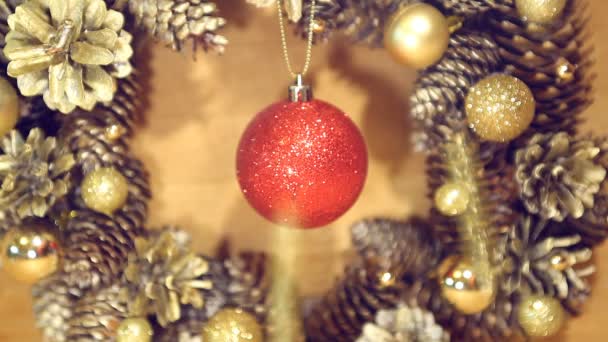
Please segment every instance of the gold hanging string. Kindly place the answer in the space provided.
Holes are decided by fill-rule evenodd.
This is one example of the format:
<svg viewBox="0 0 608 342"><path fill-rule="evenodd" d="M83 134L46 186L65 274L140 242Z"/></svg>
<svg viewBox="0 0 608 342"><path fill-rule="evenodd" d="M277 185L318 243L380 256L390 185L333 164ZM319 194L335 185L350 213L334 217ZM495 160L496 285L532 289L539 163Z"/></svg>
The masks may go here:
<svg viewBox="0 0 608 342"><path fill-rule="evenodd" d="M287 41L285 23L282 6L283 0L277 0L277 8L279 20L282 47L284 59L289 73L293 78L297 78L299 76L303 76L309 71L312 55L312 49L314 34L314 17L316 9L316 0L311 0L311 4L310 13L311 11L308 33L307 45L304 65L301 72L294 72L289 56L288 45Z"/></svg>

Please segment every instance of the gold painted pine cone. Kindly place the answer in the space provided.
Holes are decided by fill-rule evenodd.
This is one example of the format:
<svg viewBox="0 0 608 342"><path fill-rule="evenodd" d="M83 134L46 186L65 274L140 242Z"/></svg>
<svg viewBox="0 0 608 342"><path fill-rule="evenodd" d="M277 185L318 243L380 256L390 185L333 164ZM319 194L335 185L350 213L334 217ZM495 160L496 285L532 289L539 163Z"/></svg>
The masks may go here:
<svg viewBox="0 0 608 342"><path fill-rule="evenodd" d="M470 88L478 81L499 69L501 61L498 52L498 47L489 35L467 30L461 30L450 37L448 48L441 60L436 64L421 72L415 84L413 92L410 96L410 113L419 131L414 137L414 145L417 150L430 151L448 140L453 133L465 129L468 125L463 112L465 98ZM490 148L490 144L485 144Z"/></svg>
<svg viewBox="0 0 608 342"><path fill-rule="evenodd" d="M593 50L586 27L589 20L588 0L569 1L564 11L563 18L548 26L541 26L524 22L515 8L514 0L499 0L491 13L488 27L499 47L500 55L505 65L505 72L517 77L529 86L533 93L536 101L536 113L530 132L537 133L564 131L571 134L576 133L576 126L580 121L579 115L592 103L592 84L595 77L591 70L593 63L592 54Z"/></svg>
<svg viewBox="0 0 608 342"><path fill-rule="evenodd" d="M71 188L70 172L75 163L74 156L54 137L46 138L41 129L32 129L25 140L18 131L13 131L2 139L2 153L0 157L0 178L2 185L0 192L0 211L5 218L19 220L30 216L44 217L57 201L66 196Z"/></svg>
<svg viewBox="0 0 608 342"><path fill-rule="evenodd" d="M133 53L131 46L131 35L122 29L124 25L124 17L122 13L107 8L104 0L25 0L8 19L10 30L6 37L5 55L9 62L7 72L10 76L17 78L19 89L24 96L42 95L47 105L64 113L71 113L77 106L86 110L92 110L96 103L111 101L116 91L116 78L123 78L131 74L131 65L129 61Z"/></svg>
<svg viewBox="0 0 608 342"><path fill-rule="evenodd" d="M593 140L581 139L574 138L563 131L556 134L537 134L530 138L526 145L515 153L516 174L515 178L519 186L521 198L525 206L530 213L538 214L543 218L561 221L568 217L579 219L584 215L585 211L594 207L594 199L606 177L606 168L597 161L601 151Z"/></svg>
<svg viewBox="0 0 608 342"><path fill-rule="evenodd" d="M531 293L553 297L559 300L572 312L580 312L582 304L585 302L591 291L589 284L586 278L594 273L595 269L590 262L592 255L592 250L582 244L581 237L568 227L568 223L562 224L546 220L530 215L524 215L521 219L514 225L507 240L502 269L503 273L500 284L506 293L513 293L521 297Z"/></svg>
<svg viewBox="0 0 608 342"><path fill-rule="evenodd" d="M224 51L225 46L228 42L226 38L217 32L227 23L219 14L215 3L207 0L130 0L129 9L135 18L137 24L143 27L147 32L166 45L177 51L182 49L188 40L192 40L194 47L202 46L204 50L213 50L220 53Z"/></svg>

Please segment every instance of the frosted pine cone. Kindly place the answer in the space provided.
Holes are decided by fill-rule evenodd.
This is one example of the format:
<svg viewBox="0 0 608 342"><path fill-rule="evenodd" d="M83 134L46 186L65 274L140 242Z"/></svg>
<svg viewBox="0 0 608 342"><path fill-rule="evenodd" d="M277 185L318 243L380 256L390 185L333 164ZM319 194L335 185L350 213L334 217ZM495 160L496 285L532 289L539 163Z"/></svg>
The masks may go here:
<svg viewBox="0 0 608 342"><path fill-rule="evenodd" d="M534 216L525 215L512 230L507 241L502 286L505 292L518 294L518 295L531 293L550 296L561 300L565 306L575 312L579 311L581 306L590 293L590 287L585 278L594 273L595 268L588 264L592 256L592 250L581 244L581 237L565 227L557 227L558 223L541 219ZM560 231L565 232L570 235L553 235Z"/></svg>
<svg viewBox="0 0 608 342"><path fill-rule="evenodd" d="M145 28L147 32L154 36L160 41L175 50L181 50L188 40L192 40L196 46L201 45L206 50L211 49L221 53L227 43L227 39L216 32L226 24L225 19L219 16L216 4L206 0L130 0L129 5L130 11L134 16L138 24Z"/></svg>
<svg viewBox="0 0 608 342"><path fill-rule="evenodd" d="M71 186L70 177L70 171L75 164L74 156L57 142L56 138L52 137L45 138L44 133L39 129L33 129L25 141L18 131L13 131L2 140L2 149L3 153L0 157L0 178L2 185L0 192L0 210L5 217L20 219L31 216L44 217L52 206L61 198L67 194Z"/></svg>
<svg viewBox="0 0 608 342"><path fill-rule="evenodd" d="M71 318L73 314L73 308L77 300L82 294L82 292L69 286L62 278L62 274L57 274L39 282L32 288L33 306L37 326L41 329L46 341L55 342L69 341L66 336L69 326L68 322Z"/></svg>
<svg viewBox="0 0 608 342"><path fill-rule="evenodd" d="M355 342L445 342L449 341L449 334L440 326L435 322L433 314L429 312L416 307L409 307L406 305L400 304L397 308L388 310L380 310L376 315L375 322L365 323L362 334Z"/></svg>
<svg viewBox="0 0 608 342"><path fill-rule="evenodd" d="M564 131L570 134L576 133L576 127L580 120L578 116L592 103L592 83L595 77L591 71L593 65L592 48L586 26L589 19L588 0L568 1L561 19L548 27L544 27L524 21L518 13L513 0L496 1L495 10L490 12L487 28L500 48L500 53L506 72L525 82L533 92L536 103L536 113L530 132L549 132Z"/></svg>
<svg viewBox="0 0 608 342"><path fill-rule="evenodd" d="M123 78L129 75L131 71L130 59L133 53L131 46L131 35L122 29L124 24L124 16L119 12L107 8L104 0L76 0L72 1L56 0L41 1L27 0L17 7L8 20L10 30L6 37L5 56L9 61L7 73L18 80L18 87L24 96L42 95L47 105L64 113L71 113L77 106L90 111L99 102L111 101L116 90L115 78Z"/></svg>
<svg viewBox="0 0 608 342"><path fill-rule="evenodd" d="M122 320L128 317L127 307L127 303L122 300L119 295L121 288L121 284L116 284L99 290L92 293L88 293L75 303L72 314L68 322L68 329L66 335L68 341L114 341L117 328Z"/></svg>
<svg viewBox="0 0 608 342"><path fill-rule="evenodd" d="M563 132L556 134L536 134L527 142L526 146L518 150L515 157L516 171L516 180L519 186L521 197L528 211L556 221L563 221L566 217L581 218L587 209L593 208L595 195L599 192L601 184L606 176L606 168L595 160L600 153L600 148L591 140L575 139Z"/></svg>
<svg viewBox="0 0 608 342"><path fill-rule="evenodd" d="M368 267L378 268L378 272L397 272L393 276L398 277L405 272L411 276L418 276L427 272L429 268L437 262L438 252L438 246L431 234L432 230L427 223L420 220L412 220L408 222L403 222L386 219L368 219L355 224L351 229L351 236L353 244L361 258L365 260Z"/></svg>

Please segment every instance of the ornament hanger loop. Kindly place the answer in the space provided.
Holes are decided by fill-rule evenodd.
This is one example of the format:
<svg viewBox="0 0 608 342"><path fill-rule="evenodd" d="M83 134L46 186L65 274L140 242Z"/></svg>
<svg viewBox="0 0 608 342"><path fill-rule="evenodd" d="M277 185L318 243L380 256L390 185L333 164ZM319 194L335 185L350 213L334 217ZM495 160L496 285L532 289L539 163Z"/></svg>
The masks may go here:
<svg viewBox="0 0 608 342"><path fill-rule="evenodd" d="M290 60L285 25L284 14L283 16L282 0L276 0L279 22L283 55L288 71L292 77L296 79L296 86L299 78L304 77L310 67L312 55L312 49L314 34L314 17L316 10L316 0L311 0L310 17L310 21L308 31L307 46L305 56L305 62L301 72L295 72ZM290 89L290 95L291 93L291 87Z"/></svg>

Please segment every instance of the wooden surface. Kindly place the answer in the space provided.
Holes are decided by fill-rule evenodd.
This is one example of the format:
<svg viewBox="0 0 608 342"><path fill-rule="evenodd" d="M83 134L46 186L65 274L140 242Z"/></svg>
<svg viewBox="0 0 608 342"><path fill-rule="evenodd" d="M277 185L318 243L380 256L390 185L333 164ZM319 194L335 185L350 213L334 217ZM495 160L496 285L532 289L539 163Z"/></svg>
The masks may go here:
<svg viewBox="0 0 608 342"><path fill-rule="evenodd" d="M150 227L175 224L192 232L197 250L212 253L221 237L233 237L235 247L268 250L275 246L277 229L258 217L248 206L239 192L234 175L234 154L239 137L245 126L255 113L270 103L285 96L285 89L289 82L280 54L278 34L274 12L253 10L241 0L230 0L219 3L231 25L225 32L231 42L224 56L208 56L199 54L196 61L187 53L179 55L159 47L152 50L149 86L149 106L144 124L133 146L151 172L154 198L151 204ZM414 74L393 63L383 51L370 51L361 47L349 47L346 42L337 40L328 46L315 49L311 77L316 96L334 103L351 115L366 136L370 154L369 179L361 198L351 211L330 227L314 231L289 233L290 243L284 246L297 255L296 272L302 292L309 294L320 293L330 286L341 269L349 247L348 226L361 217L376 216L404 217L427 210L422 156L412 153L409 145L410 125L407 120L407 98ZM608 304L608 245L595 251L598 273L594 280L594 292L583 317L572 320L559 341L604 341L608 328L605 324ZM0 342L24 342L41 340L33 323L28 288L15 284L0 273ZM595 132L607 131L608 85L608 64L602 62L608 59L608 43L597 38L597 101L585 115L588 120L584 127ZM595 38L608 36L608 28L602 14L608 10L608 2L592 0L592 10L597 14L591 23ZM303 43L293 42L292 55L300 57L303 53Z"/></svg>

